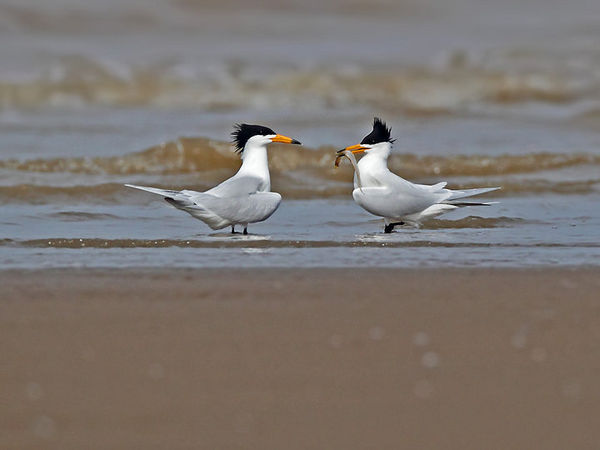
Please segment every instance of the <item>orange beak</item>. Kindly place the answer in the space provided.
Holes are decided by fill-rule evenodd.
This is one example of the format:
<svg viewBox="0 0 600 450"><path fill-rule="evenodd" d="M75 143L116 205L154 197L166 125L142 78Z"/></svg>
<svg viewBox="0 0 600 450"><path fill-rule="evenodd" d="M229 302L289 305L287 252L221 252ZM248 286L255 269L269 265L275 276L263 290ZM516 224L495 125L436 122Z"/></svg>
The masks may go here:
<svg viewBox="0 0 600 450"><path fill-rule="evenodd" d="M302 144L298 141L289 137L283 135L277 134L275 137L271 138L272 143L273 142L279 143L294 144L300 145Z"/></svg>
<svg viewBox="0 0 600 450"><path fill-rule="evenodd" d="M369 148L365 147L364 148L361 144L357 144L345 148L338 151L337 153L340 154L345 151L351 151L353 154L365 152L364 151Z"/></svg>

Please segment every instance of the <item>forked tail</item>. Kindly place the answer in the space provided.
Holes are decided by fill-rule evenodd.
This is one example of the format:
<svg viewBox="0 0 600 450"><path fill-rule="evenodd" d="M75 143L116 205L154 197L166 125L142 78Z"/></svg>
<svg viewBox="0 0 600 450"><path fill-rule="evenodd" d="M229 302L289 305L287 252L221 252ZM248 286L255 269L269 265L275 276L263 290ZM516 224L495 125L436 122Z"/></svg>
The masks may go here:
<svg viewBox="0 0 600 450"><path fill-rule="evenodd" d="M180 191L169 190L150 187L134 185L130 184L125 184L126 187L128 187L152 193L163 196L164 197L171 197L175 196L180 193L178 192Z"/></svg>
<svg viewBox="0 0 600 450"><path fill-rule="evenodd" d="M142 186L127 184L124 186L148 192L158 195L162 196L166 201L176 207L180 208L184 207L193 206L195 202L192 202L188 196L179 191L171 190Z"/></svg>
<svg viewBox="0 0 600 450"><path fill-rule="evenodd" d="M458 202L454 201L457 200L475 196L500 189L500 187L492 187L488 188L479 188L460 190L447 190L450 192L450 196L444 200L444 203L451 204L457 206L488 206L497 202Z"/></svg>

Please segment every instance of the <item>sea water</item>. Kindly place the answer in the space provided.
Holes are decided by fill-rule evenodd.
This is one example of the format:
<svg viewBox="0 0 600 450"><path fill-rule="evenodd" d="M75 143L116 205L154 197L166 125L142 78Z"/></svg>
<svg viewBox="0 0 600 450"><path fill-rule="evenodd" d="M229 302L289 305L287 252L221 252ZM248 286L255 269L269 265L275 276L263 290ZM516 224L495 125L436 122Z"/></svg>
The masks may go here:
<svg viewBox="0 0 600 450"><path fill-rule="evenodd" d="M600 74L600 3L581 0L567 4L537 0L487 3L479 1L371 2L240 2L163 1L3 0L0 5L0 268L93 267L465 267L597 266L600 262ZM383 222L352 203L352 170L347 162L334 169L335 150L358 142L368 133L374 115L386 119L396 140L389 166L401 176L421 184L448 181L451 188L502 186L501 190L480 198L498 203L488 207L463 208L423 224L421 228L399 227L390 235L383 234ZM304 147L273 145L269 149L272 189L285 197L280 208L267 222L249 225L250 236L213 230L155 196L125 188L123 183L204 190L234 174L240 162L228 141L234 122L261 123L303 142Z"/></svg>

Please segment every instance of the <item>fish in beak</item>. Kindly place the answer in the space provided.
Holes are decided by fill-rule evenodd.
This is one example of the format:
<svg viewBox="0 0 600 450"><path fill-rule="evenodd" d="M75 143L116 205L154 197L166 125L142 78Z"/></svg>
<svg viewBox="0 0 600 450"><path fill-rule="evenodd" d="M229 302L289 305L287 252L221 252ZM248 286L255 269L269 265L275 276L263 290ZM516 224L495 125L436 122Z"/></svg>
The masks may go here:
<svg viewBox="0 0 600 450"><path fill-rule="evenodd" d="M345 151L349 151L354 154L359 153L361 153L368 149L368 147L364 147L364 146L360 144L356 144L345 148L338 151L338 154L342 153Z"/></svg>
<svg viewBox="0 0 600 450"><path fill-rule="evenodd" d="M342 158L346 157L351 163L355 171L357 184L360 190L362 191L362 183L358 166L358 164L354 155L355 152L364 151L364 149L355 151L349 150L351 148L357 146L353 146L346 149L342 149L338 151L337 150L335 162L334 164L336 168L339 167L340 162Z"/></svg>

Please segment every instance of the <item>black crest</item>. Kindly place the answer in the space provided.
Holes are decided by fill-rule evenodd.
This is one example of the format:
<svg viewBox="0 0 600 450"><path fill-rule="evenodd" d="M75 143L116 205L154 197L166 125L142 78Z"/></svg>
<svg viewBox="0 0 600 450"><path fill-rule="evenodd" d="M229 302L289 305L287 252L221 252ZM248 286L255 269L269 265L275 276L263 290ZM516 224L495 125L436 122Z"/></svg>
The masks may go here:
<svg viewBox="0 0 600 450"><path fill-rule="evenodd" d="M388 142L392 143L396 140L391 138L391 128L386 125L386 123L379 118L375 117L373 124L373 129L361 142L361 144L367 144L372 145L383 142Z"/></svg>
<svg viewBox="0 0 600 450"><path fill-rule="evenodd" d="M236 152L240 153L243 152L245 146L248 140L252 137L256 135L273 135L277 134L271 129L260 125L240 124L234 125L234 130L231 135L234 144L236 148Z"/></svg>

